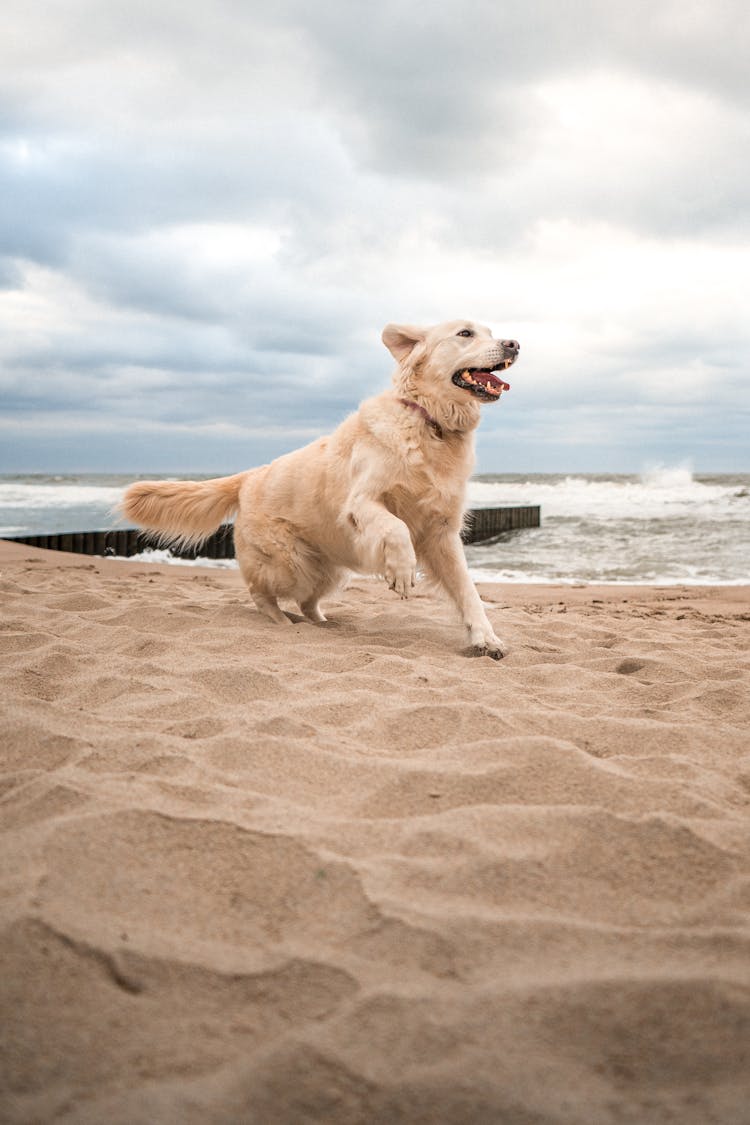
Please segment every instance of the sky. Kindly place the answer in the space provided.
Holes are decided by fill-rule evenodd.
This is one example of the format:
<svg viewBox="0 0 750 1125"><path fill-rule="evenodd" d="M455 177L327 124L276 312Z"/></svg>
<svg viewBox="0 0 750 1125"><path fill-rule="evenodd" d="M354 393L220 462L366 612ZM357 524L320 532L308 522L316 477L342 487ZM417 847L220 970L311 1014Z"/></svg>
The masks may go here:
<svg viewBox="0 0 750 1125"><path fill-rule="evenodd" d="M354 0L201 0L5 0L0 45L0 472L232 472L273 458L332 430L362 399L388 386L394 365L379 337L386 323L432 324L467 316L522 344L507 396L484 409L477 444L479 472L635 472L657 465L688 465L699 471L750 471L750 8L744 0L632 0L626 5L580 0L382 0L375 5Z"/></svg>

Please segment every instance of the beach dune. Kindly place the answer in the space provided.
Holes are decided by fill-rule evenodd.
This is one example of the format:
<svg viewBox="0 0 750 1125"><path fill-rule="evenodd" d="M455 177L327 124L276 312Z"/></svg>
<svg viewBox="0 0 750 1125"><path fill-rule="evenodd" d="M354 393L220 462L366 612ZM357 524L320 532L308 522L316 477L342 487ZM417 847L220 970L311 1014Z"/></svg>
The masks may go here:
<svg viewBox="0 0 750 1125"><path fill-rule="evenodd" d="M4 543L0 545L0 894L0 1119L10 1122L153 1123L493 1123L747 1125L750 1116L750 590L740 587L694 588L479 586L492 624L513 646L502 663L463 656L461 630L443 603L425 595L401 602L379 584L358 579L328 607L330 624L277 627L258 615L235 572L95 560Z"/></svg>

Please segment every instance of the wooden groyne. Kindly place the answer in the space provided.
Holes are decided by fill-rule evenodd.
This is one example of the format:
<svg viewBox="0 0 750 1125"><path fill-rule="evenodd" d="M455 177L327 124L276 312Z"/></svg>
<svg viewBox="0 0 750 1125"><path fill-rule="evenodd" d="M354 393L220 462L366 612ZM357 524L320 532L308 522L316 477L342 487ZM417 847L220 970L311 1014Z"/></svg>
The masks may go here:
<svg viewBox="0 0 750 1125"><path fill-rule="evenodd" d="M130 557L159 544L156 534L137 529L128 529L7 537L11 541L35 547L95 556ZM507 532L540 526L540 506L472 509L468 514L466 530L462 535L463 543L476 543L485 542ZM230 559L234 557L233 525L225 524L197 548L172 548L172 553L180 558L193 559L200 557L214 559Z"/></svg>
<svg viewBox="0 0 750 1125"><path fill-rule="evenodd" d="M462 539L465 544L479 543L492 539L506 532L539 527L541 515L540 505L532 506L471 509L467 514L466 529L462 535Z"/></svg>

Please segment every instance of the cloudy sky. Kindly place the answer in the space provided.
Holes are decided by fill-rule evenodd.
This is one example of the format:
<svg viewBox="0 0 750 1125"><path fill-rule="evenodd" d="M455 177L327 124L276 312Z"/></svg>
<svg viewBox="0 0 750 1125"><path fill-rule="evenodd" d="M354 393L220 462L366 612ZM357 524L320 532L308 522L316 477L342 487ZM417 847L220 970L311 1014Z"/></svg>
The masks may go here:
<svg viewBox="0 0 750 1125"><path fill-rule="evenodd" d="M627 6L581 0L378 0L263 0L4 0L0 55L0 471L233 471L268 459L328 431L365 396L387 385L393 365L379 338L386 322L433 323L466 315L521 341L510 394L485 410L478 443L479 471L634 471L658 463L719 471L750 470L750 81L750 10L745 0L632 0Z"/></svg>

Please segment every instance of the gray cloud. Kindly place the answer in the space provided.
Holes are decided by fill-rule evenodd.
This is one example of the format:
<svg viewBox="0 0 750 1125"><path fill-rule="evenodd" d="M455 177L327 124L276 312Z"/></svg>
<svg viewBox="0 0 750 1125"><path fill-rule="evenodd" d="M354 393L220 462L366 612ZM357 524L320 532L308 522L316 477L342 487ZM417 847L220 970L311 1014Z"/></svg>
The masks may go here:
<svg viewBox="0 0 750 1125"><path fill-rule="evenodd" d="M520 389L502 416L487 416L480 451L491 457L496 426L519 457L504 425L554 434L560 458L570 454L570 417L584 447L588 413L642 403L618 432L637 461L653 406L700 411L657 430L666 449L704 433L715 451L743 408L750 341L738 292L741 248L748 237L748 13L740 3L637 2L621 12L602 5L443 0L437 8L301 3L111 3L76 0L53 12L12 1L4 15L8 46L0 68L0 352L3 410L42 451L49 417L90 434L142 425L181 458L189 444L179 427L236 426L223 449L243 448L240 430L275 430L262 449L287 447L281 432L323 432L363 396L386 384L392 363L378 340L388 319L435 321L464 313L498 323L505 334L523 336ZM199 449L222 451L203 430Z"/></svg>
<svg viewBox="0 0 750 1125"><path fill-rule="evenodd" d="M327 78L325 100L362 152L367 152L375 165L383 170L460 176L472 169L505 169L542 119L534 106L533 88L541 81L610 69L678 84L746 105L749 97L742 47L750 45L750 21L746 7L734 0L686 7L675 0L648 3L642 0L622 9L604 6L594 0L563 5L547 0L530 7L522 0L507 0L502 5L489 0L446 0L428 12L387 0L368 13L367 27L363 27L360 8L340 0L319 10L295 1L279 9L299 20L315 49Z"/></svg>

